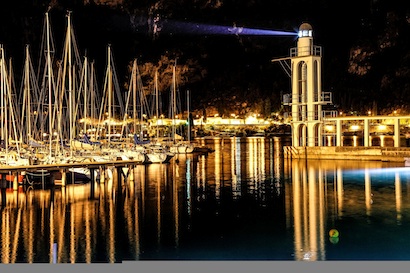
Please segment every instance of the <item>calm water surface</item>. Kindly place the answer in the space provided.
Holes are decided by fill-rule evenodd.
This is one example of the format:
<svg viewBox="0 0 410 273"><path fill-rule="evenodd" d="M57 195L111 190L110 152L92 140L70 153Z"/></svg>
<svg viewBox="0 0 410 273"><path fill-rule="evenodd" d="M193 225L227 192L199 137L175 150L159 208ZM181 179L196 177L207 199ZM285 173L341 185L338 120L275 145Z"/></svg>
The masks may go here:
<svg viewBox="0 0 410 273"><path fill-rule="evenodd" d="M393 163L358 161L327 161L283 160L281 139L255 138L227 138L206 140L206 144L216 150L209 154L178 155L168 164L139 165L129 170L126 180L118 181L115 170L112 178L103 182L96 181L92 191L91 183L48 189L21 188L15 192L11 189L3 190L1 196L0 233L0 257L2 263L27 263L36 262L49 263L120 262L126 260L299 260L410 260L410 168L401 163ZM333 228L339 232L339 237L330 237L329 232Z"/></svg>

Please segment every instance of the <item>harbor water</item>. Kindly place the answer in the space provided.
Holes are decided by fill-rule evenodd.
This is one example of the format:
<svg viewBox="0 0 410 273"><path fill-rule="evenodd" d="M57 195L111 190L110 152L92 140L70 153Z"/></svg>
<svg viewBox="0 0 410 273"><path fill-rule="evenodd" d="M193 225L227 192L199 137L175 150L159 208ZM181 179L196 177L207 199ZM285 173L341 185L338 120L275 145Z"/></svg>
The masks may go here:
<svg viewBox="0 0 410 273"><path fill-rule="evenodd" d="M2 188L0 222L0 263L116 263L124 261L192 260L199 261L265 260L272 261L410 260L410 168L401 163L391 163L378 161L288 160L283 157L284 140L280 138L250 137L246 138L228 137L201 140L215 152L176 155L168 164L137 165L124 170L125 176L117 175L115 168L111 179L49 188L33 187L21 187L17 190Z"/></svg>

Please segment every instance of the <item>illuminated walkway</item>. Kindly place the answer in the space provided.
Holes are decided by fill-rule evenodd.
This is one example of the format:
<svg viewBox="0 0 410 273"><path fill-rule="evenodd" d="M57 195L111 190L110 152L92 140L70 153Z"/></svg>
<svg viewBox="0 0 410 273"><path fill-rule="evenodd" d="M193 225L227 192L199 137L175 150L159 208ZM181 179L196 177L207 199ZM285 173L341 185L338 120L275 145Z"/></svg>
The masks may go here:
<svg viewBox="0 0 410 273"><path fill-rule="evenodd" d="M321 146L358 146L370 147L374 146L387 147L401 147L405 146L405 141L401 141L404 137L406 132L410 131L408 127L410 116L347 116L343 117L339 117L323 118L323 141ZM346 145L343 140L347 136L351 137L352 141L351 145Z"/></svg>

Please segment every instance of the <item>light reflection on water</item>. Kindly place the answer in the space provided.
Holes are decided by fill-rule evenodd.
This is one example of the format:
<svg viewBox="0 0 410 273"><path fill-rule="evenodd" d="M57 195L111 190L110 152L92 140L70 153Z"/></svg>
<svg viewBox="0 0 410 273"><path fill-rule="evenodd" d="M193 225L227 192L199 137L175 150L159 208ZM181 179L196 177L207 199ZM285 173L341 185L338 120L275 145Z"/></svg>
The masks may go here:
<svg viewBox="0 0 410 273"><path fill-rule="evenodd" d="M3 189L1 193L0 235L1 263L32 262L52 263L56 254L58 263L120 262L124 260L299 260L303 261L322 260L410 260L410 235L408 235L410 210L410 173L404 164L362 161L347 161L283 160L281 139L247 138L208 139L205 144L215 149L215 153L178 155L168 164L139 165L129 169L126 181L118 181L119 174L114 170L111 180L92 184L74 185L52 189ZM338 238L330 238L329 229L337 229L340 234ZM57 244L57 253L53 253L53 244Z"/></svg>

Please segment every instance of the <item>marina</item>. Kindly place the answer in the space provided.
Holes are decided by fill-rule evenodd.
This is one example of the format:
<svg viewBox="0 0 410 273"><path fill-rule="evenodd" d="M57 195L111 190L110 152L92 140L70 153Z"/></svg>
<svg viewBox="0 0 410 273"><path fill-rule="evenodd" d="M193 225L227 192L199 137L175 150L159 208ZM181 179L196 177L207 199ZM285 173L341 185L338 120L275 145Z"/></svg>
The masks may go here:
<svg viewBox="0 0 410 273"><path fill-rule="evenodd" d="M129 177L114 174L111 178L84 184L70 184L43 189L20 186L17 190L2 187L0 224L2 263L53 263L54 258L56 263L115 263L129 261L237 261L334 261L343 260L358 261L381 260L386 261L409 260L409 239L406 232L410 225L409 168L398 162L283 159L283 146L289 144L287 139L258 137L252 138L231 138L209 140L205 143L216 150L211 154L181 154L166 164L135 165ZM330 231L336 229L339 236L330 236Z"/></svg>
<svg viewBox="0 0 410 273"><path fill-rule="evenodd" d="M9 80L12 71L7 61L5 49L0 46L0 146L0 255L1 263L121 263L125 261L230 261L234 260L263 261L410 260L410 237L407 232L410 226L410 150L407 139L409 116L391 115L343 116L332 107L332 93L321 90L321 47L313 45L313 29L309 23L300 24L297 47L291 49L289 57L271 60L290 70L291 94L284 94L282 104L290 118L286 121L258 119L256 114L247 119L198 116L194 118L190 110L190 94L180 94L176 57L169 68L170 86L166 93L159 95L157 73L149 86L145 86L135 58L130 64L125 89L119 82L111 44L106 47L106 69L100 90L93 64L86 56L80 56L71 19L71 12L67 12L67 25L61 59L54 55L55 51L50 20L46 12L39 71L34 71L28 45L26 49L21 95L17 95Z"/></svg>
<svg viewBox="0 0 410 273"><path fill-rule="evenodd" d="M0 108L1 123L0 134L1 143L0 158L0 172L4 188L9 182L16 191L19 184L40 180L43 186L46 181L52 186L57 182L64 186L68 178L95 181L96 178L101 179L106 175L106 169L117 169L119 174L137 164L167 164L176 155L197 152L211 152L208 148L193 141L190 124L186 124L189 114L189 105L183 125L176 115L184 113L177 100L178 93L176 63L173 65L171 89L169 93L171 97L167 110L171 111L167 118L172 122L162 127L164 109L159 109L159 96L157 88L147 93L141 81L136 58L130 71L129 89L125 91L120 89L111 46L107 45L107 62L103 87L98 90L94 65L86 56L80 57L70 12L66 13L67 24L61 59L56 56L49 13L45 12L41 56L38 71L34 71L30 48L26 46L20 94L10 84L7 79L13 73L8 63L4 46L0 48L1 103ZM147 101L155 94L155 101ZM153 119L155 125L149 126Z"/></svg>

